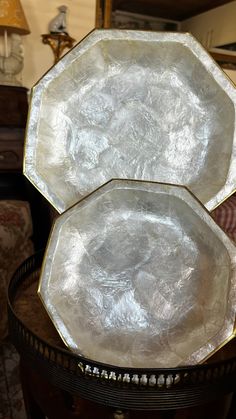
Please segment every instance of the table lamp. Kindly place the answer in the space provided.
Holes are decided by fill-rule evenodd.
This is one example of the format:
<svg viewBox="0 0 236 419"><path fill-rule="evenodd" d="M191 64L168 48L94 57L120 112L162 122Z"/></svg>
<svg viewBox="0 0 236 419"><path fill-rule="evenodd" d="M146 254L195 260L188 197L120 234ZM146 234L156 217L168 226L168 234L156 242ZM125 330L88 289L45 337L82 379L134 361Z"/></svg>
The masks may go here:
<svg viewBox="0 0 236 419"><path fill-rule="evenodd" d="M25 35L30 33L29 27L25 17L23 9L19 0L0 0L0 35L4 35L4 55L0 55L0 84L5 85L21 85L21 82L17 80L16 75L22 70L24 61L21 35ZM11 37L11 43L9 49L8 40L9 34Z"/></svg>

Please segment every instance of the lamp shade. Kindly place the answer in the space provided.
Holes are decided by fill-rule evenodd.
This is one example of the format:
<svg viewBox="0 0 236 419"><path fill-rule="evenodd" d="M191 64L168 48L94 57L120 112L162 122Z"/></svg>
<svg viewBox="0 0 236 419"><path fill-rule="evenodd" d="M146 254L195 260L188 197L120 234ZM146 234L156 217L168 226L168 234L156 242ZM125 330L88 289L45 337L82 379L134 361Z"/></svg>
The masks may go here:
<svg viewBox="0 0 236 419"><path fill-rule="evenodd" d="M11 32L17 33L21 35L29 34L30 32L29 28L23 9L21 5L20 0L0 0L0 31L8 30L6 31Z"/></svg>

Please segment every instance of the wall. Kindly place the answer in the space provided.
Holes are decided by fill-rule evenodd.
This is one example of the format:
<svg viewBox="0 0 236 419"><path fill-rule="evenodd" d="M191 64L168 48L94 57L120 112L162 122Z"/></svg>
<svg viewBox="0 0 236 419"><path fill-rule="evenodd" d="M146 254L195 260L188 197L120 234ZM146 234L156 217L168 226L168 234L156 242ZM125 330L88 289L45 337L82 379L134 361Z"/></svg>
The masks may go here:
<svg viewBox="0 0 236 419"><path fill-rule="evenodd" d="M224 5L217 7L206 12L195 16L186 20L181 23L181 29L184 31L188 31L192 33L202 44L208 48L216 47L230 43L235 42L235 27L236 5L236 1L232 1Z"/></svg>
<svg viewBox="0 0 236 419"><path fill-rule="evenodd" d="M52 18L54 18L58 11L58 7L62 4L68 5L67 23L69 35L79 42L83 37L95 27L96 0L39 0L21 0L22 5L31 31L30 35L24 36L23 39L25 59L23 71L21 77L23 86L32 87L53 64L53 54L51 48L47 45L43 45L41 35L48 32L48 24ZM236 82L236 71L225 71L235 84ZM183 23L182 30L190 29L187 24L192 20L187 20ZM3 53L3 47L0 41L0 54ZM200 28L199 21L197 20L196 30ZM198 17L193 18L193 26ZM198 16L201 17L208 13L206 13Z"/></svg>
<svg viewBox="0 0 236 419"><path fill-rule="evenodd" d="M236 70L232 70L224 69L224 71L234 84L236 85Z"/></svg>
<svg viewBox="0 0 236 419"><path fill-rule="evenodd" d="M86 34L92 30L95 26L96 0L39 0L20 0L25 13L32 34L23 37L24 51L25 59L24 68L22 74L22 85L31 88L53 64L53 54L51 49L48 45L42 44L41 35L48 32L48 24L52 18L54 18L58 12L58 7L64 3L68 8L67 23L68 31L69 35L78 41L82 39Z"/></svg>

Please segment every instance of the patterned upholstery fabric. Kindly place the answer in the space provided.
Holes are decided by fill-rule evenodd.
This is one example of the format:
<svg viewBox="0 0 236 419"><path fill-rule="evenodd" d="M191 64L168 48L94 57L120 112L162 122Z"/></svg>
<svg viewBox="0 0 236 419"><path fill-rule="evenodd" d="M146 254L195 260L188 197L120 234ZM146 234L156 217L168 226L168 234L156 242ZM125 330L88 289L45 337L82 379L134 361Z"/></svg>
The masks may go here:
<svg viewBox="0 0 236 419"><path fill-rule="evenodd" d="M214 219L217 223L226 233L232 240L236 242L236 196L234 194L230 197L223 203L212 212L212 215Z"/></svg>
<svg viewBox="0 0 236 419"><path fill-rule="evenodd" d="M0 201L0 341L4 339L7 335L7 290L8 284L16 268L28 257L33 253L33 245L31 240L32 232L32 224L29 205L26 201L16 201L12 200L6 201Z"/></svg>
<svg viewBox="0 0 236 419"><path fill-rule="evenodd" d="M14 347L10 342L4 341L0 346L0 419L25 419L28 417L26 415L23 397L19 373L19 356Z"/></svg>

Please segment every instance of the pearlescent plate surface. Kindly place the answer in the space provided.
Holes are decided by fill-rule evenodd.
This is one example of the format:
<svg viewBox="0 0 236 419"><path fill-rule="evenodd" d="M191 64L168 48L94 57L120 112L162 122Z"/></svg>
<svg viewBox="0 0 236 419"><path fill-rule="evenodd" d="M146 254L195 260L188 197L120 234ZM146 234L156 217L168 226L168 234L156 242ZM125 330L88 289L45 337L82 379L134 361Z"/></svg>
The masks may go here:
<svg viewBox="0 0 236 419"><path fill-rule="evenodd" d="M142 179L188 185L190 189L209 210L214 208L236 189L235 135L235 112L236 94L235 89L223 72L197 41L190 34L144 32L121 30L96 30L72 50L40 80L33 90L26 141L24 173L58 211L62 212L83 197L112 178Z"/></svg>
<svg viewBox="0 0 236 419"><path fill-rule="evenodd" d="M94 360L125 367L171 367L183 364L194 364L202 361L233 336L236 305L236 248L203 207L185 187L138 181L115 180L106 184L65 212L56 220L46 252L40 281L39 294L53 322L66 344L74 351Z"/></svg>

